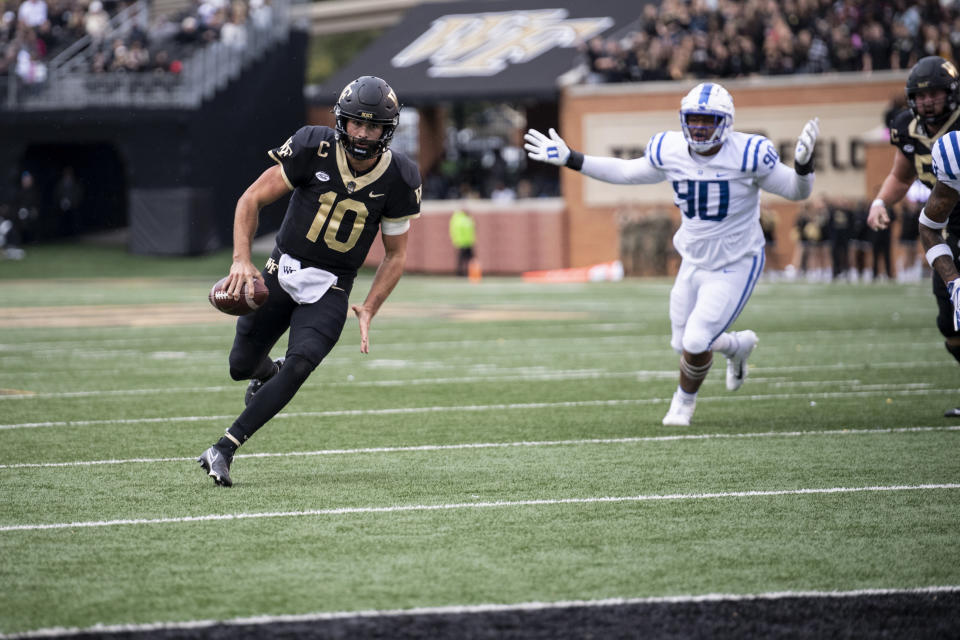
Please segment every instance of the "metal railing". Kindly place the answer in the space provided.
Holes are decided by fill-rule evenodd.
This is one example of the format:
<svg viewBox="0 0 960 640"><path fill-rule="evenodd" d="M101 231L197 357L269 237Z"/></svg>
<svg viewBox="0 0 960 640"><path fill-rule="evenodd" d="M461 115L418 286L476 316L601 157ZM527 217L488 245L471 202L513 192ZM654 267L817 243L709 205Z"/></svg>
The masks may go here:
<svg viewBox="0 0 960 640"><path fill-rule="evenodd" d="M138 1L125 8L110 18L102 39L94 39L89 34L82 37L49 61L48 65L48 73L80 69L89 67L94 54L101 43L119 37L126 37L136 26L146 33L149 22L149 5L147 0L136 0Z"/></svg>
<svg viewBox="0 0 960 640"><path fill-rule="evenodd" d="M182 70L178 73L158 71L118 71L96 72L91 70L92 59L97 50L94 42L85 36L48 63L46 82L34 84L23 83L12 71L7 78L0 77L0 109L29 111L92 108L123 108L128 107L150 109L195 108L240 75L243 69L261 57L270 47L287 39L289 34L291 0L273 0L270 20L256 21L249 17L246 23L246 44L241 47L218 41L199 47L182 59ZM125 15L107 32L117 38L145 18L146 0L140 0L123 11Z"/></svg>

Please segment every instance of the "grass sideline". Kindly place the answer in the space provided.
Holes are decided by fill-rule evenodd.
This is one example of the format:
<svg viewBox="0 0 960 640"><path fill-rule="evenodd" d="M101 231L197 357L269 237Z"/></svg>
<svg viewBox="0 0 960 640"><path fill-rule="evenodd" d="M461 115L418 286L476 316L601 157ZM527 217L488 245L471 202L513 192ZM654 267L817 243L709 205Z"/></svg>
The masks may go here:
<svg viewBox="0 0 960 640"><path fill-rule="evenodd" d="M960 584L957 428L941 411L960 402L955 369L933 324L934 305L927 286L761 284L736 328L753 327L761 337L745 387L734 395L724 391L722 358L706 380L692 427L680 430L659 425L676 382L676 355L668 348L667 280L548 286L492 277L477 285L448 278L406 276L374 322L370 356L358 354L358 331L350 318L340 343L283 413L247 444L234 464L235 488L216 489L193 460L242 409L243 384L230 382L225 362L234 326L204 301L208 284L230 264L227 253L196 259L139 258L103 248L36 247L22 263L0 262L6 310L68 306L73 310L50 326L6 326L0 337L0 585L0 634L42 629L465 605L661 597L689 594L913 588ZM99 310L123 304L127 317L83 323L75 308ZM180 324L155 324L157 302L175 306ZM368 272L358 280L353 298L363 297L371 280Z"/></svg>

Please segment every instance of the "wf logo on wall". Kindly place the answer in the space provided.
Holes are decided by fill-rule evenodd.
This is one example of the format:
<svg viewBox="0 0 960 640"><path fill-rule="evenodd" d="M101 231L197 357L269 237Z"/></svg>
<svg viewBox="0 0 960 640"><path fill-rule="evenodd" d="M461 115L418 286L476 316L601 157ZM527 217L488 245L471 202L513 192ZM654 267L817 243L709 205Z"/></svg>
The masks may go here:
<svg viewBox="0 0 960 640"><path fill-rule="evenodd" d="M564 9L548 9L447 15L433 21L430 28L390 60L395 67L409 67L427 60L430 64L427 75L434 77L491 76L503 71L510 64L526 63L554 48L571 47L600 33L612 26L615 21L610 17L579 18L567 19L568 11Z"/></svg>

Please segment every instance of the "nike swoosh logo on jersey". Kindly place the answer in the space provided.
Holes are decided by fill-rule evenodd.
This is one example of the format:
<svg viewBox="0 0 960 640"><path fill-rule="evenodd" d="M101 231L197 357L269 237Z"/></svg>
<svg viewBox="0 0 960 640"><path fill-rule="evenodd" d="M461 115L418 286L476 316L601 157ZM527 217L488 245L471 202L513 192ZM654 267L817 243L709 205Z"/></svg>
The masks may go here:
<svg viewBox="0 0 960 640"><path fill-rule="evenodd" d="M727 173L723 172L718 172L716 175L717 178L723 177L727 175Z"/></svg>
<svg viewBox="0 0 960 640"><path fill-rule="evenodd" d="M370 198L378 198L383 196L385 194L381 193L377 193L371 192L369 195Z"/></svg>

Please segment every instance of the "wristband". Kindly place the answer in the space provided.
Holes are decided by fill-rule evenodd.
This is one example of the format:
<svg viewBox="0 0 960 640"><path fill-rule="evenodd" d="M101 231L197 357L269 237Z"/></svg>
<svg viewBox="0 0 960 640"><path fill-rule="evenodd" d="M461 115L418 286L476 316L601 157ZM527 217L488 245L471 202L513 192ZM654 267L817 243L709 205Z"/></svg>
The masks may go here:
<svg viewBox="0 0 960 640"><path fill-rule="evenodd" d="M944 229L947 225L947 221L939 222L933 220L926 216L924 207L921 211L919 215L919 223L931 229L938 231Z"/></svg>
<svg viewBox="0 0 960 640"><path fill-rule="evenodd" d="M939 257L946 256L953 260L953 255L948 245L944 243L938 243L926 251L926 258L932 269L935 260Z"/></svg>
<svg viewBox="0 0 960 640"><path fill-rule="evenodd" d="M566 167L579 171L581 170L583 165L584 159L584 154L580 152L571 149L570 154L565 164Z"/></svg>
<svg viewBox="0 0 960 640"><path fill-rule="evenodd" d="M883 206L885 210L887 207L885 203L882 198L878 197L871 204L871 208L878 205Z"/></svg>

